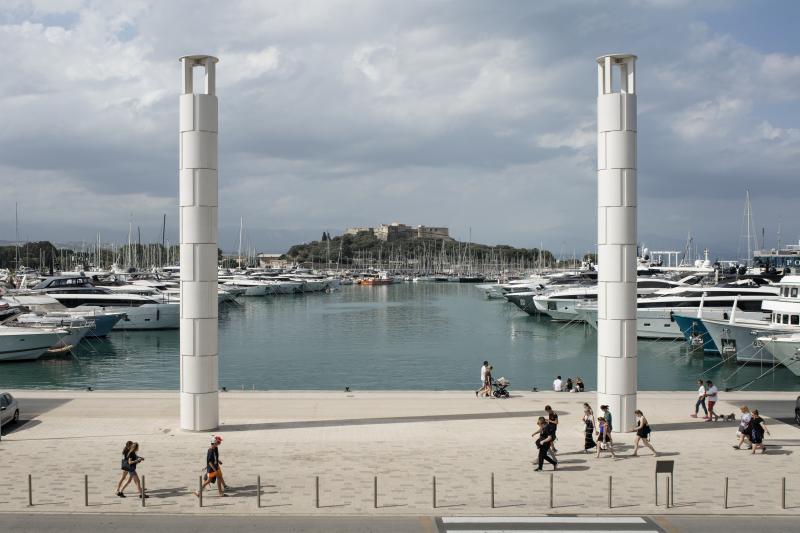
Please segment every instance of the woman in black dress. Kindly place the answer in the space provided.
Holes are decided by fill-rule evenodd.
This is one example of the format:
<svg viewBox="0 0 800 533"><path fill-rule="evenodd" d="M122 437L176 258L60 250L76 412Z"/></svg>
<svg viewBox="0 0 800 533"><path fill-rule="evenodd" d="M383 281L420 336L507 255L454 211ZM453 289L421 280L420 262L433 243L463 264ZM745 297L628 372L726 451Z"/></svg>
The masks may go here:
<svg viewBox="0 0 800 533"><path fill-rule="evenodd" d="M765 453L765 446L763 442L764 433L771 435L766 425L760 416L758 410L753 410L752 413L753 416L751 422L751 432L752 454L755 454L757 448L761 448L762 454Z"/></svg>
<svg viewBox="0 0 800 533"><path fill-rule="evenodd" d="M587 403L584 403L584 413L582 420L585 426L585 438L584 449L585 453L589 453L589 450L595 447L596 443L594 440L595 420L591 406Z"/></svg>
<svg viewBox="0 0 800 533"><path fill-rule="evenodd" d="M640 443L641 442L653 452L654 456L658 455L655 449L649 441L649 436L651 432L651 429L647 420L642 411L636 409L635 413L637 421L635 445L633 456L638 456L638 451Z"/></svg>

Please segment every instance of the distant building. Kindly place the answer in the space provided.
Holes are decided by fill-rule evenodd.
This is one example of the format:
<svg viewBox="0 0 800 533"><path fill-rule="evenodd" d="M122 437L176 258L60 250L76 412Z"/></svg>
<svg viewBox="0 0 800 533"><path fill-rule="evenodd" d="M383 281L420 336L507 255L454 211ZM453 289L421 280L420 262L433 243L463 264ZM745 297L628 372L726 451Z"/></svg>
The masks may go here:
<svg viewBox="0 0 800 533"><path fill-rule="evenodd" d="M449 229L446 227L432 227L419 225L416 229L416 238L433 239L452 240L449 235Z"/></svg>
<svg viewBox="0 0 800 533"><path fill-rule="evenodd" d="M390 242L398 239L411 238L414 236L415 232L413 227L395 222L390 224L382 224L375 228L374 231L375 236L380 240Z"/></svg>
<svg viewBox="0 0 800 533"><path fill-rule="evenodd" d="M345 229L344 235L351 235L355 236L363 233L367 233L372 234L375 230L371 227L353 227Z"/></svg>
<svg viewBox="0 0 800 533"><path fill-rule="evenodd" d="M259 267L264 268L283 268L289 265L287 259L281 259L283 254L267 253L262 253L257 255Z"/></svg>

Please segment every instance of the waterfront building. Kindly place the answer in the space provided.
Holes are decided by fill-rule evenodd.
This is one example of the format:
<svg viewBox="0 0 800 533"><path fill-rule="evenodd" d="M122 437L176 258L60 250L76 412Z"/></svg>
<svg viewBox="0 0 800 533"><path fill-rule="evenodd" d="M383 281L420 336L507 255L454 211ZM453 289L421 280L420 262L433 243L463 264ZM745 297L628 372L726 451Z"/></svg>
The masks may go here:
<svg viewBox="0 0 800 533"><path fill-rule="evenodd" d="M774 268L777 270L782 270L786 268L795 269L800 269L800 243L792 245L786 245L785 248L758 250L753 251L753 265L757 267L766 268Z"/></svg>

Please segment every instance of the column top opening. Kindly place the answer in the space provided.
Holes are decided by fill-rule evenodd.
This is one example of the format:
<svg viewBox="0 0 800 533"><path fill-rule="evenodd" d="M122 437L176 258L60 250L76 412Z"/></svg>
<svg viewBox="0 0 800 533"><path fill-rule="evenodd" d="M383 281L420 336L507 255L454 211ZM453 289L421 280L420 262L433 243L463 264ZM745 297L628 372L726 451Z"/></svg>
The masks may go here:
<svg viewBox="0 0 800 533"><path fill-rule="evenodd" d="M181 62L185 61L192 64L194 66L204 66L206 63L206 61L210 61L212 63L216 63L220 60L217 57L208 55L189 55L178 58Z"/></svg>
<svg viewBox="0 0 800 533"><path fill-rule="evenodd" d="M633 54L622 54L618 53L616 54L608 54L601 56L599 56L596 60L598 64L604 64L606 58L610 58L612 63L619 64L637 60L637 56Z"/></svg>

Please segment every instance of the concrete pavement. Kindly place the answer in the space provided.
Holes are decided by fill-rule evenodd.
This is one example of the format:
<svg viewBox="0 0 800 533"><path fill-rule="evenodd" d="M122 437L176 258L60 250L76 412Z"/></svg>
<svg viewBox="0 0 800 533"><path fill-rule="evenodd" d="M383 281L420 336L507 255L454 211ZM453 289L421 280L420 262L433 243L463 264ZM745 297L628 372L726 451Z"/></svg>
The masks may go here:
<svg viewBox="0 0 800 533"><path fill-rule="evenodd" d="M737 422L710 423L687 417L693 405L693 392L641 392L639 405L654 427L652 442L664 460L675 460L674 508L653 505L655 459L643 448L639 458L630 457L633 434L615 435L620 460L583 454L582 402L594 403L594 393L519 393L509 400L475 399L473 392L230 392L221 394L221 458L231 497L219 498L214 491L207 493L202 510L192 492L202 471L209 434L182 433L178 428L178 398L175 392L141 392L11 391L20 401L23 420L33 411L36 417L8 431L1 444L5 475L0 476L0 512L245 515L286 516L391 516L482 515L701 514L797 516L800 512L800 463L794 455L800 445L800 429L771 419L790 416L796 394L765 392L721 393L719 413L732 414L742 402L762 411L771 432L766 456L732 449ZM554 478L554 508L550 508L550 471L533 472L532 424L547 403L553 406L562 418L558 433L561 465ZM122 445L129 439L139 441L145 462L139 467L151 495L144 509L130 488L126 500L114 496ZM786 509L781 508L780 490L782 477L787 479ZM723 508L723 477L729 476L728 509ZM27 475L33 478L33 507L28 508ZM84 507L84 475L89 475L89 507ZM608 476L613 476L612 509L608 507ZM315 477L320 476L320 507L316 508ZM433 509L432 476L437 482L437 508ZM257 475L262 483L261 508L257 507ZM491 473L495 481L495 508L491 507ZM374 478L378 478L377 509L374 500Z"/></svg>

